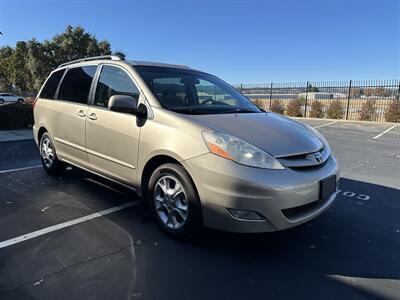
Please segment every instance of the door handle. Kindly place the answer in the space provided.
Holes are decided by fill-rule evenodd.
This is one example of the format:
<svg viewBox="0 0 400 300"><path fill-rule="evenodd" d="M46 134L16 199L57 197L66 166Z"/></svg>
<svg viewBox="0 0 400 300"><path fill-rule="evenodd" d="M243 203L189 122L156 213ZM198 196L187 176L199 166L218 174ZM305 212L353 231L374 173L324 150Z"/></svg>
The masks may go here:
<svg viewBox="0 0 400 300"><path fill-rule="evenodd" d="M83 111L82 109L77 111L77 115L80 117L85 117L84 109Z"/></svg>
<svg viewBox="0 0 400 300"><path fill-rule="evenodd" d="M92 113L88 115L88 118L92 120L97 120L97 117L95 113Z"/></svg>

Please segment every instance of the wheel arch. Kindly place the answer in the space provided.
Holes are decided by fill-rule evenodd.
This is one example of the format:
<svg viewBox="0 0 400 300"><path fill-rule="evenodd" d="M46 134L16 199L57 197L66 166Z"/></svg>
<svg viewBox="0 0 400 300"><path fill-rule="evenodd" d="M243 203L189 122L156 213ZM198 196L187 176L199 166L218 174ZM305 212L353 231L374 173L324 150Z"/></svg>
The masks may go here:
<svg viewBox="0 0 400 300"><path fill-rule="evenodd" d="M48 131L44 126L41 126L38 131L38 132L37 136L38 140L39 145L40 143L41 138L45 132L49 132Z"/></svg>
<svg viewBox="0 0 400 300"><path fill-rule="evenodd" d="M171 156L163 154L159 154L154 156L147 161L145 165L141 174L140 183L140 190L141 194L145 199L147 196L148 182L151 176L156 169L160 166L167 163L174 163L182 166L182 164L177 160Z"/></svg>

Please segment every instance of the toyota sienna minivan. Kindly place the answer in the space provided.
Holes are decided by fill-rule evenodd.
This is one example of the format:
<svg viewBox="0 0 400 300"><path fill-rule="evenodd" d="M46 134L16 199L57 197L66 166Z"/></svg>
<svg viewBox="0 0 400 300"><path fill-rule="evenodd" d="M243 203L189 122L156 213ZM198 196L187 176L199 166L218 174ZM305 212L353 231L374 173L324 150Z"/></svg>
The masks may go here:
<svg viewBox="0 0 400 300"><path fill-rule="evenodd" d="M172 237L185 239L193 237L204 226L232 232L266 232L286 229L309 221L327 209L336 198L339 175L338 165L325 138L315 129L280 115L260 109L239 92L216 76L181 65L134 61L128 61L116 56L101 56L64 63L51 73L41 89L34 105L34 137L39 148L44 169L51 174L59 173L68 165L72 165L134 189L147 201L160 228Z"/></svg>

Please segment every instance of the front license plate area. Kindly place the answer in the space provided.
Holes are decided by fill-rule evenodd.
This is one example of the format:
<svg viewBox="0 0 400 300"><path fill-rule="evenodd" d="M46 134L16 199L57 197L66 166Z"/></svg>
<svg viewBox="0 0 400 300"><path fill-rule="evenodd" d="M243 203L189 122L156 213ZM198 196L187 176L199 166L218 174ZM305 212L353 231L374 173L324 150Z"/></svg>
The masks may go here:
<svg viewBox="0 0 400 300"><path fill-rule="evenodd" d="M321 180L320 183L320 199L323 200L327 200L336 190L336 176L334 175L332 176L331 176Z"/></svg>

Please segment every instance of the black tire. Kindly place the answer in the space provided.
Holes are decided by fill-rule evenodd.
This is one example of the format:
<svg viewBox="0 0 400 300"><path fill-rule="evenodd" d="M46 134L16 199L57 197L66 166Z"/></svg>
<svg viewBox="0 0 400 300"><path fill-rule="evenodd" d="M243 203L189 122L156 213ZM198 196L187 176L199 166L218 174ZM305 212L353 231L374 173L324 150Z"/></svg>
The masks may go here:
<svg viewBox="0 0 400 300"><path fill-rule="evenodd" d="M4 104L5 103L4 99L0 99L0 104Z"/></svg>
<svg viewBox="0 0 400 300"><path fill-rule="evenodd" d="M176 164L169 163L160 166L155 170L151 176L148 184L147 199L155 219L161 230L174 239L183 240L192 240L200 234L202 227L202 210L200 201L194 184L184 167ZM187 207L187 211L186 218L180 228L174 228L168 227L163 221L157 212L155 196L156 190L156 184L165 177L169 177L177 179L183 189ZM175 215L175 222L177 219L177 215Z"/></svg>
<svg viewBox="0 0 400 300"><path fill-rule="evenodd" d="M54 144L48 133L47 132L42 135L42 136L40 140L40 154L43 167L45 171L49 174L54 175L58 175L62 173L65 169L66 165L62 162L58 160L55 149ZM46 156L49 157L49 156L45 154L44 145L46 144L51 146L52 150L52 159L46 158Z"/></svg>
<svg viewBox="0 0 400 300"><path fill-rule="evenodd" d="M21 104L25 101L24 100L20 98L21 99L16 100L18 101L16 102Z"/></svg>

